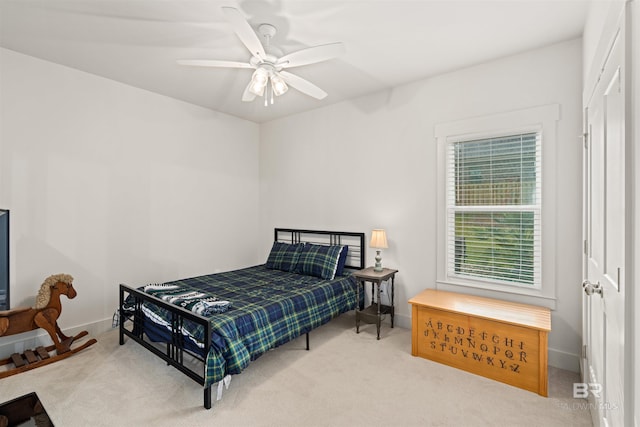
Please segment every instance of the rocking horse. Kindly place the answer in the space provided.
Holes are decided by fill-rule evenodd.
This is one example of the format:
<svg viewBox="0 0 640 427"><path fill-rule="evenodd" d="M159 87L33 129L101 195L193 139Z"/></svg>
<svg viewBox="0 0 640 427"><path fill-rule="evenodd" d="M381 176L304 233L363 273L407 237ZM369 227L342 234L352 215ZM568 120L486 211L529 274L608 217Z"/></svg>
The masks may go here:
<svg viewBox="0 0 640 427"><path fill-rule="evenodd" d="M16 368L5 371L0 371L0 379L8 376L61 360L97 342L94 338L77 348L71 349L72 342L88 334L85 330L70 338L63 333L57 323L62 310L60 298L62 294L73 300L77 294L72 284L73 277L67 274L57 274L47 278L41 286L37 296L35 308L23 307L5 311L0 311L0 337L17 334L41 328L46 330L54 344L47 347L38 347L35 353L29 349L22 354L14 353L10 358L0 360L0 366L13 362ZM48 355L51 350L56 350L56 355L52 357Z"/></svg>

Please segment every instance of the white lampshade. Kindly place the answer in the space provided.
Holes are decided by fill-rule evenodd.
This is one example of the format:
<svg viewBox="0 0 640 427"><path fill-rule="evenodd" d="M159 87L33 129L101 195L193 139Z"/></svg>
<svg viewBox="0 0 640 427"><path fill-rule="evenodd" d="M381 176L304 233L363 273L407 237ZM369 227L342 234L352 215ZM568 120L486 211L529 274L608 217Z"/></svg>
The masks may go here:
<svg viewBox="0 0 640 427"><path fill-rule="evenodd" d="M263 68L259 68L253 73L252 77L249 90L252 93L258 96L263 96L265 88L267 84L269 79L269 75L267 71Z"/></svg>
<svg viewBox="0 0 640 427"><path fill-rule="evenodd" d="M388 248L386 233L384 229L374 229L371 236L370 247L375 248L381 249Z"/></svg>
<svg viewBox="0 0 640 427"><path fill-rule="evenodd" d="M288 88L288 87L284 81L279 75L275 74L270 77L271 81L273 92L276 96L279 96L287 92Z"/></svg>

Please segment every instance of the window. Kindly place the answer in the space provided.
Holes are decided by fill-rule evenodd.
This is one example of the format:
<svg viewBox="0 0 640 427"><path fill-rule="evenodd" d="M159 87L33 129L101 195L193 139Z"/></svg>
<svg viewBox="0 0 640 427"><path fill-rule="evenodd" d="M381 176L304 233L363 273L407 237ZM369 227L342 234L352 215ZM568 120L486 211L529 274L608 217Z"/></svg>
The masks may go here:
<svg viewBox="0 0 640 427"><path fill-rule="evenodd" d="M461 141L450 141L447 147L447 276L492 281L508 285L540 287L540 205L541 197L540 174L540 133L528 133Z"/></svg>
<svg viewBox="0 0 640 427"><path fill-rule="evenodd" d="M435 125L435 134L438 146L437 242L438 252L436 288L441 290L470 292L480 296L504 298L506 293L512 294L508 299L518 302L541 305L554 309L556 296L556 216L557 122L560 116L559 104L553 104Z"/></svg>

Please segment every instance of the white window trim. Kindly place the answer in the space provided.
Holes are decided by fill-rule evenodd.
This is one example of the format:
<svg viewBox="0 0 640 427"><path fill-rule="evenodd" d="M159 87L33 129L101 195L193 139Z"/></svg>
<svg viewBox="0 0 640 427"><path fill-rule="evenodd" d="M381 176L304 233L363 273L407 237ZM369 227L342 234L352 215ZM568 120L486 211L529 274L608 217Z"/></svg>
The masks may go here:
<svg viewBox="0 0 640 427"><path fill-rule="evenodd" d="M457 121L437 124L435 130L438 157L437 190L438 211L437 216L437 243L438 251L436 288L453 292L460 291L476 295L502 299L506 297L518 302L540 305L555 309L556 297L556 181L556 166L557 122L560 117L560 104L553 104ZM447 268L447 231L446 212L447 208L446 167L447 144L451 141L460 140L479 139L491 136L526 132L534 129L541 133L542 195L541 221L542 225L541 243L542 247L541 288L528 288L492 283L482 280L465 279L448 277Z"/></svg>

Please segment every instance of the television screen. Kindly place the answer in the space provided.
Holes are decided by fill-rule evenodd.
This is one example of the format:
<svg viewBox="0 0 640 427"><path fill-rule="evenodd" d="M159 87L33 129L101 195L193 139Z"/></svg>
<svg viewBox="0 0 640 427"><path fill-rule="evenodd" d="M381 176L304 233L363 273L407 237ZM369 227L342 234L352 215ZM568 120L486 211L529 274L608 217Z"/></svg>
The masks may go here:
<svg viewBox="0 0 640 427"><path fill-rule="evenodd" d="M5 210L0 210L0 311L9 309L9 211Z"/></svg>

